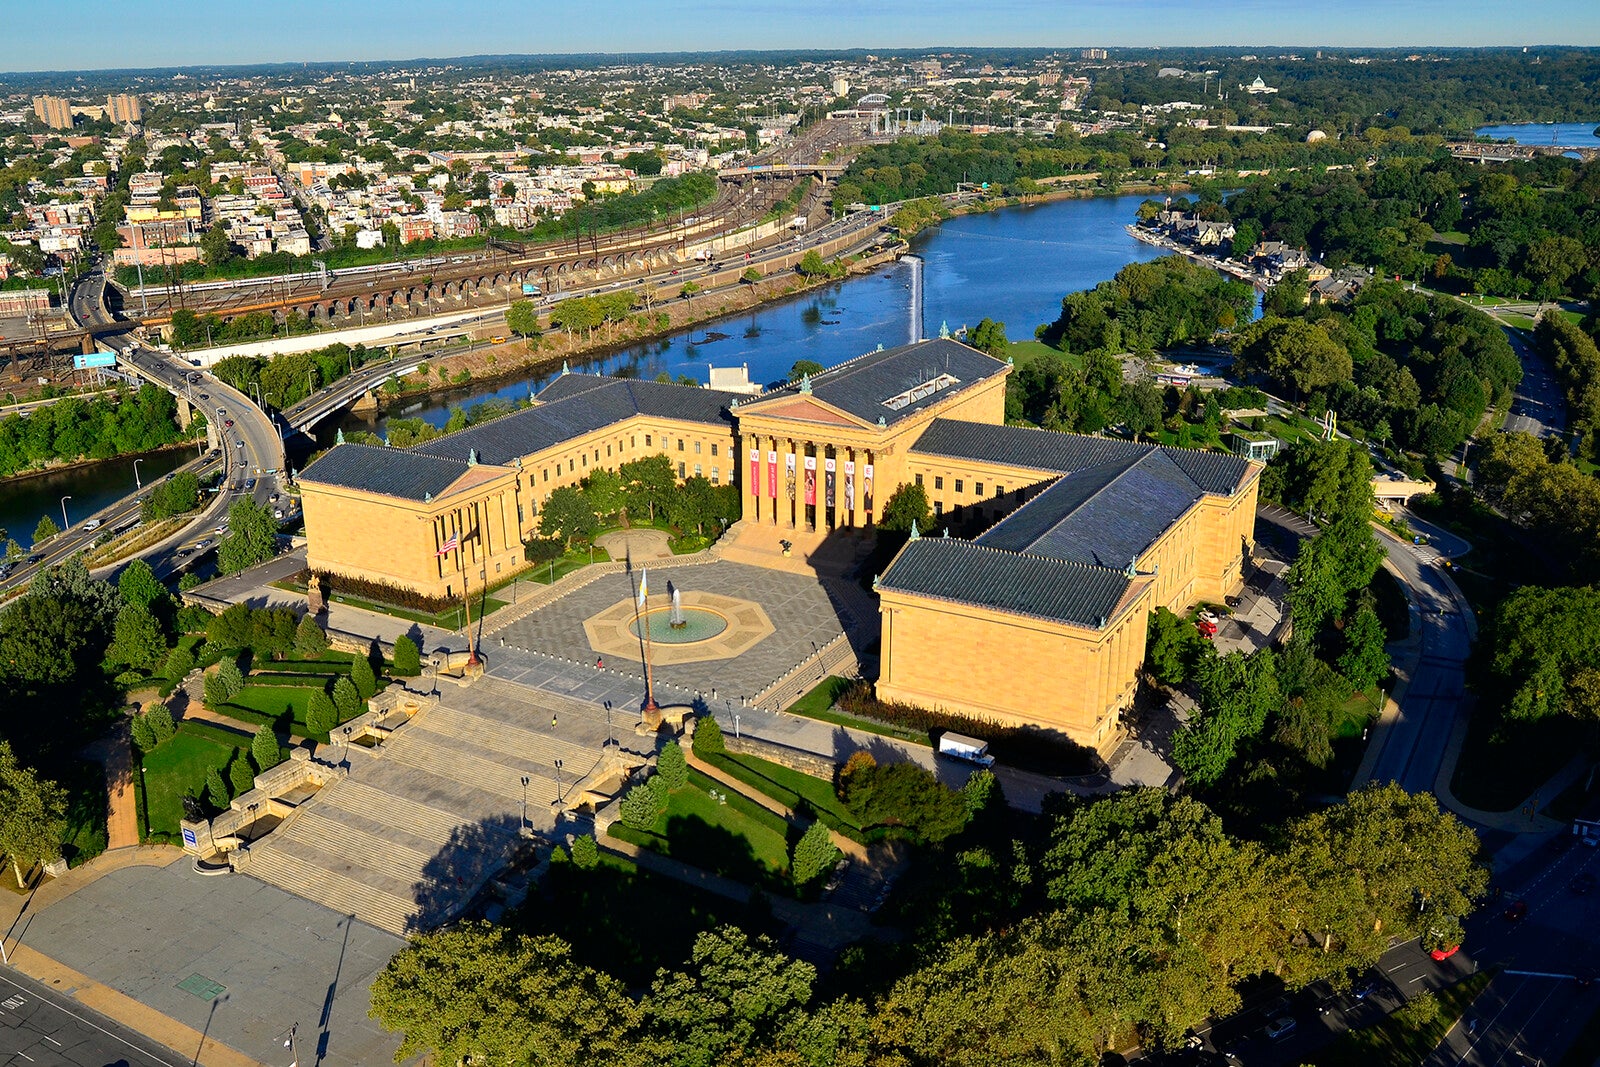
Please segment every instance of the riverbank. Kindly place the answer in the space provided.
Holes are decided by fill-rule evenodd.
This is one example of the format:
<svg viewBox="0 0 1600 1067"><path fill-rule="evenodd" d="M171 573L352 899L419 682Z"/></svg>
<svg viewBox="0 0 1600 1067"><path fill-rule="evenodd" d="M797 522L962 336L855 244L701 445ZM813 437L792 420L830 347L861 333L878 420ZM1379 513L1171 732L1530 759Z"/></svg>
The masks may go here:
<svg viewBox="0 0 1600 1067"><path fill-rule="evenodd" d="M541 328L547 331L536 337L497 345L476 344L460 351L439 350L422 361L427 369L399 380L400 390L380 393L376 411L368 408L363 417L374 418L420 397L451 392L467 386L493 385L554 370L564 363L600 360L635 345L658 341L699 324L745 313L778 301L835 284L843 278L864 275L898 259L908 248L902 244L871 256L848 257L844 276L807 278L794 272L769 276L760 281L709 291L686 300L679 298L636 313L601 337L589 340L575 333L549 332L548 315L541 316Z"/></svg>
<svg viewBox="0 0 1600 1067"><path fill-rule="evenodd" d="M1270 286L1268 279L1237 264L1200 253L1187 246L1151 232L1135 224L1128 224L1126 228L1129 234L1139 241L1185 257L1242 281L1250 282L1258 291L1266 291Z"/></svg>
<svg viewBox="0 0 1600 1067"><path fill-rule="evenodd" d="M0 481L16 483L68 473L119 460L131 460L166 453L176 450L196 447L196 440L187 440L135 452L123 453L96 459L79 459L68 462L53 462L43 467L33 468L0 477Z"/></svg>

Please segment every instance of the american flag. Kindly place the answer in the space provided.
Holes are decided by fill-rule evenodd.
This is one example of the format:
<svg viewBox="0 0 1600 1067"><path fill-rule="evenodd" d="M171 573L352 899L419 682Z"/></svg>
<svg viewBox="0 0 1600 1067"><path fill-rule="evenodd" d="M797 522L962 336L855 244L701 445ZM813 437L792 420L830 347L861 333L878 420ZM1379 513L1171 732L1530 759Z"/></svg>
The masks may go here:
<svg viewBox="0 0 1600 1067"><path fill-rule="evenodd" d="M445 542L441 548L436 552L436 556L442 556L456 550L460 547L460 539L459 534L452 534L451 538Z"/></svg>

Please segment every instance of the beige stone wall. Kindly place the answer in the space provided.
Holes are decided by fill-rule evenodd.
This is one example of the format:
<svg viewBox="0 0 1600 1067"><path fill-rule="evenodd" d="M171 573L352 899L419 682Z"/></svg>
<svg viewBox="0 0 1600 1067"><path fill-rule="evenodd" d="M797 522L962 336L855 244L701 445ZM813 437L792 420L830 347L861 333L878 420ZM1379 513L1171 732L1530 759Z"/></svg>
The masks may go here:
<svg viewBox="0 0 1600 1067"><path fill-rule="evenodd" d="M1147 582L1125 601L1119 614L1101 631L888 591L880 594L883 650L877 692L880 699L901 701L1016 725L1036 725L1060 730L1075 741L1108 755L1121 737L1117 714L1132 702L1138 667L1143 662L1147 614L1151 606L1151 587Z"/></svg>

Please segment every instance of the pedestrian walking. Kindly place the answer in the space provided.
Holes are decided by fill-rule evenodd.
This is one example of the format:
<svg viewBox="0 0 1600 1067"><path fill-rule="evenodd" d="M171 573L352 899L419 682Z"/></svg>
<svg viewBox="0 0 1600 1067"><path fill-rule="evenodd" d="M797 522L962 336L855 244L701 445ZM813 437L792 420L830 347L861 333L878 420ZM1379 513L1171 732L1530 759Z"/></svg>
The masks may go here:
<svg viewBox="0 0 1600 1067"><path fill-rule="evenodd" d="M552 716L551 725L552 731L556 730L557 724L557 716L553 714Z"/></svg>
<svg viewBox="0 0 1600 1067"><path fill-rule="evenodd" d="M603 657L597 657L596 665L597 669L603 669Z"/></svg>

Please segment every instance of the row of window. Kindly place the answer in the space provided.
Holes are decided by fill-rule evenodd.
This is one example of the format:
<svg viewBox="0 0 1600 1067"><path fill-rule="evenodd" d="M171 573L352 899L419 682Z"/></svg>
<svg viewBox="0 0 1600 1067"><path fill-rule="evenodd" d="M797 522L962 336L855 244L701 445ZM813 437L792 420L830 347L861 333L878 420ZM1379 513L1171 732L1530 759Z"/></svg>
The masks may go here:
<svg viewBox="0 0 1600 1067"><path fill-rule="evenodd" d="M980 481L974 481L974 494L982 498L985 494L985 483ZM965 492L964 479L956 478L954 482L954 492L959 495ZM934 489L941 492L944 488L944 477L935 475L934 480ZM1006 493L1006 487L1002 485L996 485L995 490L996 497L1003 497ZM915 482L919 487L924 484L923 475L919 473L915 475Z"/></svg>

